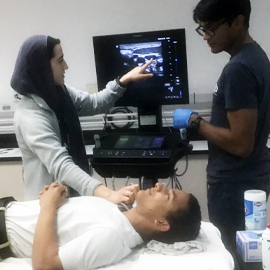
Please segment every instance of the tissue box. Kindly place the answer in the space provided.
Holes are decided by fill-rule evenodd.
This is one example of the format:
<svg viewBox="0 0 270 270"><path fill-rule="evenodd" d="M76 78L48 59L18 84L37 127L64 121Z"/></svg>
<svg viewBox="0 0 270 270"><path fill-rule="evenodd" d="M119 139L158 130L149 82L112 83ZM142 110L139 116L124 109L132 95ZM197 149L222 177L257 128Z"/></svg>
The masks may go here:
<svg viewBox="0 0 270 270"><path fill-rule="evenodd" d="M261 236L263 232L263 230L259 230L255 231L237 231L236 238L237 251L238 251L242 258L244 262L262 262L262 245Z"/></svg>

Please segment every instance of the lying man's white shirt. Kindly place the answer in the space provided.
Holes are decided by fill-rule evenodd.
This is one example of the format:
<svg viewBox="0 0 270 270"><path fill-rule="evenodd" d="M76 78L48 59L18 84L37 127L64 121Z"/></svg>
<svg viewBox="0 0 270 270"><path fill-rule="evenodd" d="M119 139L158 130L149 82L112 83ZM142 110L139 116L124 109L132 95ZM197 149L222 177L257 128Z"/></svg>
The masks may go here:
<svg viewBox="0 0 270 270"><path fill-rule="evenodd" d="M116 205L102 198L86 196L88 197L82 197L72 198L58 210L57 217L57 234L59 246L59 254L64 270L85 269L90 269L112 264L116 263L131 253L131 249L143 242L142 238L134 229L126 217L121 213ZM6 213L6 224L9 237L11 242L12 250L17 257L31 257L35 229L40 209L38 200L34 201L22 202L13 202L8 205Z"/></svg>

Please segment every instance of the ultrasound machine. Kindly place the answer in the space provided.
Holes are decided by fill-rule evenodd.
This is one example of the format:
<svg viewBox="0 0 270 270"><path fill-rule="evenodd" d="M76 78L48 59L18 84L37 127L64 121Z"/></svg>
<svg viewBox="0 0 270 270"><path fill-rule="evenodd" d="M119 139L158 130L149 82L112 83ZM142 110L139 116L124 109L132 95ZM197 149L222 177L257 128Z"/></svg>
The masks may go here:
<svg viewBox="0 0 270 270"><path fill-rule="evenodd" d="M189 103L185 32L184 28L165 30L137 33L97 36L93 37L93 41L98 85L99 90L103 90L108 82L126 73L137 66L142 66L152 58L153 61L146 71L153 73L153 77L145 81L137 82L131 82L123 96L116 102L115 107L136 107L138 115L138 129L131 128L108 132L100 141L93 150L92 167L103 177L126 177L151 179L151 185L156 183L158 178L169 178L175 173L175 163L192 149L187 140L181 138L179 130L168 131L162 124L162 105L180 105Z"/></svg>

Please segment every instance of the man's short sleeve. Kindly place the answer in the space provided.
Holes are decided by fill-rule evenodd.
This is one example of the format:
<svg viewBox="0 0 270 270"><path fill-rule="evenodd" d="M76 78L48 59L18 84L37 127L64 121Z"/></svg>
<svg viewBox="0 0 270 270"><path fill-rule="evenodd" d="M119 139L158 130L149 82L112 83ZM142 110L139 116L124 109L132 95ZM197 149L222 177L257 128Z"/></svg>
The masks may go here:
<svg viewBox="0 0 270 270"><path fill-rule="evenodd" d="M59 248L59 256L61 260L64 270L71 270L78 269L82 270L91 269L99 267L116 263L120 261L124 257L128 255L131 251L130 249L124 246L123 240L119 233L113 229L109 228L97 228L83 234L63 246Z"/></svg>
<svg viewBox="0 0 270 270"><path fill-rule="evenodd" d="M243 64L239 63L233 63L226 66L224 70L223 83L225 98L225 109L257 109L257 105L258 85L258 81L255 75L249 67Z"/></svg>

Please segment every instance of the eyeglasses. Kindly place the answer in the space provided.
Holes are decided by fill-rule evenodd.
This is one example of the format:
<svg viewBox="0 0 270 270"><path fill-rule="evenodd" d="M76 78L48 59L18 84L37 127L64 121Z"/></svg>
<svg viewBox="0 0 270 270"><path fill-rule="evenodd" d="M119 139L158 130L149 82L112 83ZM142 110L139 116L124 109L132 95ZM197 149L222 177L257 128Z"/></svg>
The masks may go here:
<svg viewBox="0 0 270 270"><path fill-rule="evenodd" d="M198 34L202 36L204 36L205 32L209 37L215 36L215 31L223 24L227 22L227 20L224 20L214 27L210 27L208 28L200 26L195 29Z"/></svg>

